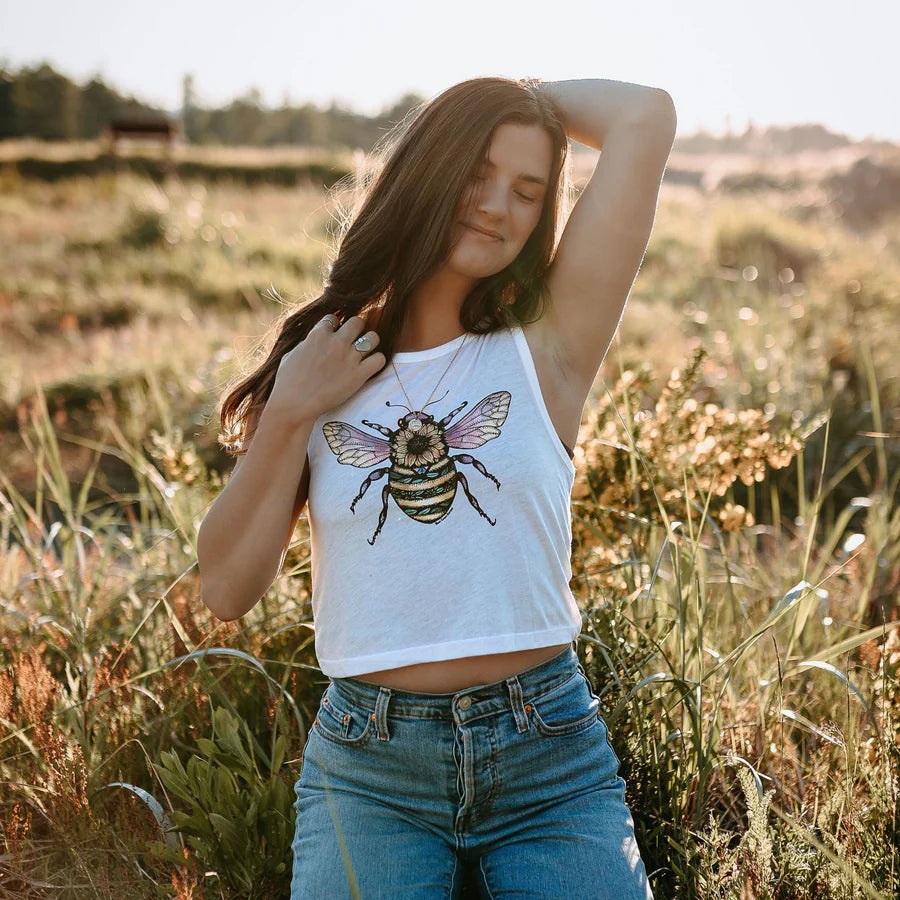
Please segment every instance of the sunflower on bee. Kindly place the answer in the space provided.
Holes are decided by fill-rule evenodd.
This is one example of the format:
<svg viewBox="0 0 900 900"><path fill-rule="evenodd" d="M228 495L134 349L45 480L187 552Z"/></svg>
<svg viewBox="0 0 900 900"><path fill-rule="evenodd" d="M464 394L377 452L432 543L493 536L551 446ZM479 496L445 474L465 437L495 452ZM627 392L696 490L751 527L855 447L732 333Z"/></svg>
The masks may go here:
<svg viewBox="0 0 900 900"><path fill-rule="evenodd" d="M398 432L396 440L396 455L405 467L417 468L436 463L449 451L442 432L434 422L422 424L420 431L412 431L408 429L403 429Z"/></svg>

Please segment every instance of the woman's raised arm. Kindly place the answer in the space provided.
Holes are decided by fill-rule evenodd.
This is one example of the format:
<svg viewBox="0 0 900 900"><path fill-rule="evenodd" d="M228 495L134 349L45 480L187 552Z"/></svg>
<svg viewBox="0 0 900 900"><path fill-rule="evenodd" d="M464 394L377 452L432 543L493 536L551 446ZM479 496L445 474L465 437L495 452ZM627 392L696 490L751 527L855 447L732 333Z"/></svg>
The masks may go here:
<svg viewBox="0 0 900 900"><path fill-rule="evenodd" d="M557 344L557 354L580 383L591 386L624 311L625 302L639 269L652 230L661 183L678 124L673 101L665 90L599 78L544 83L541 89L551 96L563 115L567 135L601 151L596 167L571 212L546 279L552 298L548 308L548 322Z"/></svg>

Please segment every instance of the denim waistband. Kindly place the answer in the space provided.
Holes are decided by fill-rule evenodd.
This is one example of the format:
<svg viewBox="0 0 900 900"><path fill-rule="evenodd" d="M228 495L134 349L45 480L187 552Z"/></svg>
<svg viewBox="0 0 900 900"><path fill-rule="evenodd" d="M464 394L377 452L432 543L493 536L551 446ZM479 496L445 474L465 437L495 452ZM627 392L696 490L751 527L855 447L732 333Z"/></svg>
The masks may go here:
<svg viewBox="0 0 900 900"><path fill-rule="evenodd" d="M521 707L523 702L537 697L569 679L576 670L584 671L577 659L577 637L563 650L554 656L523 671L491 683L472 686L448 693L417 692L375 684L351 677L335 677L330 680L338 694L350 701L369 710L387 708L391 716L438 719L472 719L509 706Z"/></svg>

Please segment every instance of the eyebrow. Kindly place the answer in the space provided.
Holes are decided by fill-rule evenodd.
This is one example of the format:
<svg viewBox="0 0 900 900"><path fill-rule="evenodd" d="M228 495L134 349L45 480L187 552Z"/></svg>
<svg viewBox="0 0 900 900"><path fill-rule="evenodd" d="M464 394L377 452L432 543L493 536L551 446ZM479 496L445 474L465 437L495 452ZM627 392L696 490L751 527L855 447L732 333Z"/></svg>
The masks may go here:
<svg viewBox="0 0 900 900"><path fill-rule="evenodd" d="M520 180L546 187L547 181L542 177L527 173L521 173L517 176L517 180ZM492 168L496 165L486 156L482 158L482 163Z"/></svg>

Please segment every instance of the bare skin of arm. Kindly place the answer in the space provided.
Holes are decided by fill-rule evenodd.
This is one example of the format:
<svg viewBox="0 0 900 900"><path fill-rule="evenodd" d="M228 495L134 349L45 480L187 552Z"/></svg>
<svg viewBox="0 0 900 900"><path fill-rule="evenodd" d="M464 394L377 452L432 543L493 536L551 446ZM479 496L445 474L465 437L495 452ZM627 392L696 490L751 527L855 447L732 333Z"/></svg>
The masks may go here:
<svg viewBox="0 0 900 900"><path fill-rule="evenodd" d="M623 313L625 303L640 266L654 222L660 186L678 123L672 99L665 91L597 78L547 83L546 88L562 108L568 134L601 151L595 170L579 197L568 220L546 282L552 298L540 327L549 334L556 356L585 397L591 388Z"/></svg>
<svg viewBox="0 0 900 900"><path fill-rule="evenodd" d="M274 410L262 412L258 427L246 453L236 464L230 479L205 516L198 535L198 563L201 575L201 600L218 618L227 621L239 618L251 610L272 584L281 568L297 522L308 497L309 469L306 454L314 418L294 424L287 421Z"/></svg>
<svg viewBox="0 0 900 900"><path fill-rule="evenodd" d="M377 351L362 356L352 343L364 332L364 319L354 315L336 330L323 320L315 325L308 336L282 358L271 394L261 411L246 453L239 459L230 479L205 515L198 534L197 548L202 600L218 619L229 621L242 617L256 605L274 581L282 565L298 519L308 497L310 477L307 450L314 423L321 413L340 404L386 364L384 354ZM375 345L379 335L371 330L365 333ZM248 426L256 424L252 414Z"/></svg>

